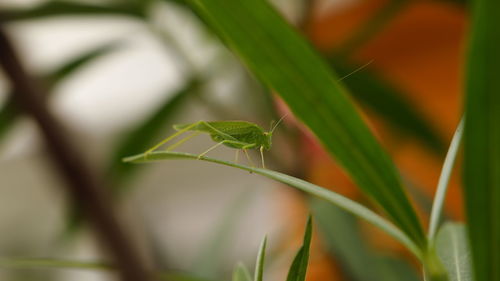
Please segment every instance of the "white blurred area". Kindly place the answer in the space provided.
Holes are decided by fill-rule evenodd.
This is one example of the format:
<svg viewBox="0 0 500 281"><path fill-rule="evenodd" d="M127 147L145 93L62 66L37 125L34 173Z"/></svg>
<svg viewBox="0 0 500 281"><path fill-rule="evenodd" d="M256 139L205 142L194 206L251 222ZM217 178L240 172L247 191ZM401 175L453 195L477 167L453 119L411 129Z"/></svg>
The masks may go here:
<svg viewBox="0 0 500 281"><path fill-rule="evenodd" d="M123 47L85 66L57 87L50 104L53 112L64 124L74 144L90 164L100 168L116 142L124 133L142 120L171 93L183 86L189 66L201 71L219 55L227 56L224 49L219 48L215 40L208 38L188 16L160 6L162 10L153 12L169 16L151 24L165 29L183 48L194 66L183 65L174 52L169 52L144 24L120 17L60 17L19 23L8 26L9 34L13 37L25 63L33 74L44 73L77 55L110 41L124 40ZM130 190L119 201L118 214L133 233L145 256L162 254L174 269L191 270L206 244L231 206L238 202L248 201L227 241L231 246L223 249L226 263L230 266L240 261L253 261L260 241L265 234L271 234L269 245L278 244L280 234L287 229L283 206L289 190L261 177L233 169L195 161L170 161L145 166L135 179L125 187ZM82 231L73 242L61 243L61 234L64 224L66 210L62 183L52 167L34 124L23 117L0 143L0 256L47 257L94 261L102 258L89 231ZM176 119L176 123L215 119L199 103L188 105ZM57 270L57 280L111 280L110 275L100 273ZM219 77L214 83L217 97L230 99L236 74ZM201 137L181 147L183 151L201 152L213 143L207 138ZM216 158L232 159L235 151L222 147L210 155ZM41 1L11 0L9 4L28 6ZM8 86L3 78L0 84L0 101L4 100ZM28 272L26 280L38 274L46 274L44 270ZM0 280L7 280L8 275L0 268ZM297 12L292 9L284 9L291 17ZM165 125L165 137L170 133L170 124ZM337 1L324 1L324 7Z"/></svg>

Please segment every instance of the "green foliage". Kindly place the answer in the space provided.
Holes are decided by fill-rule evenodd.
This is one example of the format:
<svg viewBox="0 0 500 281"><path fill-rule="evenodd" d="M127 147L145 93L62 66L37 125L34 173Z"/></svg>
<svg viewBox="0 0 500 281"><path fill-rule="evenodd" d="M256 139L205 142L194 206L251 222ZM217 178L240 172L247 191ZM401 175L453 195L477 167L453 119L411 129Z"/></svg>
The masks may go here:
<svg viewBox="0 0 500 281"><path fill-rule="evenodd" d="M397 173L391 161L361 119L342 86L334 81L338 80L325 63L311 48L283 19L266 1L260 0L227 1L223 0L188 1L204 19L212 25L214 29L232 50L236 52L257 77L280 95L296 116L306 124L324 145L348 171L361 189L375 200L391 219L398 226L422 248L426 247L426 240L421 226L403 190Z"/></svg>
<svg viewBox="0 0 500 281"><path fill-rule="evenodd" d="M500 81L498 77L500 66L500 35L497 28L500 22L500 2L496 0L475 0L472 5L473 16L466 77L466 112L464 138L464 176L465 190L464 194L470 242L476 281L500 281L500 150Z"/></svg>

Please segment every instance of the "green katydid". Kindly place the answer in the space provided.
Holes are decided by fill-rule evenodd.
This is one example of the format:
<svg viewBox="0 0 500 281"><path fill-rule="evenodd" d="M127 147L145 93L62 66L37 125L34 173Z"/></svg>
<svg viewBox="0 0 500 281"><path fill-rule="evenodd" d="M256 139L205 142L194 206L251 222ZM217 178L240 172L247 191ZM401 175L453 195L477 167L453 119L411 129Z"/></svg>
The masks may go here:
<svg viewBox="0 0 500 281"><path fill-rule="evenodd" d="M197 156L199 158L221 145L243 150L250 163L253 164L248 154L247 149L259 149L263 168L265 168L264 155L263 151L271 149L273 132L285 116L283 116L268 132L264 131L261 127L253 123L245 121L199 121L194 123L178 125L173 126L177 132L166 138L144 153L146 155L152 152L176 137L186 132L193 132L192 134L167 147L167 151L172 150L188 140L202 133L207 133L217 143L202 153ZM236 160L237 162L238 150L236 152Z"/></svg>

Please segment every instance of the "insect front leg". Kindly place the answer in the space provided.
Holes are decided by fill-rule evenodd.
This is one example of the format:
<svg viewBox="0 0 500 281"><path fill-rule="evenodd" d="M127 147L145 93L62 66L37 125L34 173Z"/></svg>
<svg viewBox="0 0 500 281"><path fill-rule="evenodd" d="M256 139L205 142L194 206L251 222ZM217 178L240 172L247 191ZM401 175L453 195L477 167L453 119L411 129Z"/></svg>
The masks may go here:
<svg viewBox="0 0 500 281"><path fill-rule="evenodd" d="M255 167L254 163L250 157L248 153L247 149L242 149L244 152L248 160L251 165L251 167Z"/></svg>
<svg viewBox="0 0 500 281"><path fill-rule="evenodd" d="M238 163L239 154L239 150L237 149L235 153L235 158L234 162L237 163Z"/></svg>
<svg viewBox="0 0 500 281"><path fill-rule="evenodd" d="M199 159L205 155L212 150L225 143L226 143L226 141L222 141L211 147L209 149L202 153L198 155L198 159Z"/></svg>
<svg viewBox="0 0 500 281"><path fill-rule="evenodd" d="M263 152L264 148L262 145L259 150L260 150L261 159L262 163L262 168L265 169L266 167L265 168L264 156Z"/></svg>

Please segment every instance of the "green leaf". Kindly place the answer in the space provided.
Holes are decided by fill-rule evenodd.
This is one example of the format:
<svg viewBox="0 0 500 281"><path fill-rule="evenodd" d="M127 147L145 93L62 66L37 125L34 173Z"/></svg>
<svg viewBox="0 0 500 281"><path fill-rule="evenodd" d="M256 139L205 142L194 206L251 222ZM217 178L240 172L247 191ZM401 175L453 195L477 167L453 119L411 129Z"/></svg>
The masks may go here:
<svg viewBox="0 0 500 281"><path fill-rule="evenodd" d="M297 253L288 272L287 281L305 281L307 270L309 258L309 252L312 235L312 218L309 216L306 226L304 237L303 245Z"/></svg>
<svg viewBox="0 0 500 281"><path fill-rule="evenodd" d="M96 48L82 54L64 63L64 64L48 73L41 76L40 80L46 83L43 85L51 89L60 82L72 75L83 67L103 56L112 52L121 46L121 41L116 41ZM14 93L10 93L0 113L0 140L8 132L19 116L19 113L11 97Z"/></svg>
<svg viewBox="0 0 500 281"><path fill-rule="evenodd" d="M227 44L265 84L276 91L288 105L295 115L307 125L327 149L350 174L362 190L377 202L394 223L412 238L420 248L425 248L426 239L419 221L401 186L400 179L391 160L382 149L359 115L343 87L337 82L338 78L332 73L326 64L304 39L300 37L266 1L255 0L228 1L224 0L189 0L191 6L210 23L218 34Z"/></svg>
<svg viewBox="0 0 500 281"><path fill-rule="evenodd" d="M30 9L3 9L0 13L0 22L5 23L13 21L30 20L38 19L57 16L100 15L120 15L129 16L137 18L141 18L143 15L142 10L136 5L125 4L103 5L98 5L87 3L68 1L47 1Z"/></svg>
<svg viewBox="0 0 500 281"><path fill-rule="evenodd" d="M261 175L285 184L325 200L365 220L379 228L403 244L418 258L422 258L422 254L420 249L415 244L407 235L388 221L364 206L348 198L327 189L297 178L278 172L266 169L251 167L226 161L187 153L167 151L156 151L148 154L141 154L124 158L123 161L133 163L145 163L155 161L180 159L201 160L237 168Z"/></svg>
<svg viewBox="0 0 500 281"><path fill-rule="evenodd" d="M234 271L232 281L250 281L252 280L249 272L247 268L241 263L239 263Z"/></svg>
<svg viewBox="0 0 500 281"><path fill-rule="evenodd" d="M498 76L500 69L500 34L497 28L500 24L500 0L477 0L472 2L472 21L466 78L466 110L464 136L464 174L465 190L464 194L470 242L476 281L500 281L500 133L500 80Z"/></svg>
<svg viewBox="0 0 500 281"><path fill-rule="evenodd" d="M259 250L256 262L255 272L254 277L254 281L263 281L263 277L265 260L266 249L267 241L267 237L264 237L264 238L259 249Z"/></svg>
<svg viewBox="0 0 500 281"><path fill-rule="evenodd" d="M451 281L473 281L470 255L470 249L469 251L465 225L456 223L448 223L441 227L437 235L435 243L436 251L447 271Z"/></svg>
<svg viewBox="0 0 500 281"><path fill-rule="evenodd" d="M375 113L382 117L386 122L401 133L415 138L425 145L432 151L440 155L444 153L446 146L444 140L438 133L435 127L426 119L422 113L415 109L415 106L411 104L397 88L366 68L356 72L357 68L339 59L333 60L332 58L331 64L338 72L340 77L347 77L341 80L347 87L355 99L365 105Z"/></svg>
<svg viewBox="0 0 500 281"><path fill-rule="evenodd" d="M419 279L415 270L403 261L394 258L382 256L372 249L367 243L367 238L363 233L359 223L353 215L325 201L313 198L310 202L319 232L327 248L340 264L344 274L349 280L362 281L382 280L387 281L418 281Z"/></svg>

